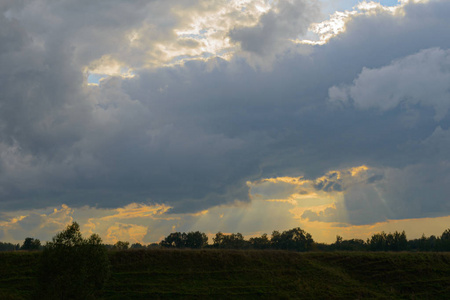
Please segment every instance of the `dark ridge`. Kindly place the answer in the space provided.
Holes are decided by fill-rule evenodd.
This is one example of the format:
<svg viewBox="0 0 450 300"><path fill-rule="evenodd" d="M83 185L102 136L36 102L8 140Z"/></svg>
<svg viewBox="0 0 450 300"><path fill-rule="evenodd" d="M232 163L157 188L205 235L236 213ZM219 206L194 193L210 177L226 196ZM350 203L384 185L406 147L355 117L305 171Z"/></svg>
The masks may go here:
<svg viewBox="0 0 450 300"><path fill-rule="evenodd" d="M450 253L418 252L310 252L304 253L275 250L213 250L144 249L140 250L112 251L108 253L112 266L112 274L99 299L303 299L447 299L450 292ZM40 252L12 252L0 254L0 299L33 299L37 285L36 273Z"/></svg>

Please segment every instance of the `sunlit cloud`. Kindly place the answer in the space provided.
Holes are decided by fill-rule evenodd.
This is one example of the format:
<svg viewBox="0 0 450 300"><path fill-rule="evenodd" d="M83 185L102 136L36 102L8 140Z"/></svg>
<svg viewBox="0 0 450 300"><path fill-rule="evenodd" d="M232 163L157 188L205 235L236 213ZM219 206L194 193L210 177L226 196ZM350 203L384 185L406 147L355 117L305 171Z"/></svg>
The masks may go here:
<svg viewBox="0 0 450 300"><path fill-rule="evenodd" d="M18 231L18 227L23 227L33 219L33 227L40 229L30 232L36 234L39 238L48 240L51 235L62 229L73 220L80 222L83 233L89 235L93 233L98 233L104 238L105 242L113 244L119 240L125 240L144 243L156 242L172 231L191 231L201 230L211 235L219 231L226 232L241 232L246 235L254 235L264 231L282 230L308 223L305 213L309 211L320 214L330 208L336 209L336 203L341 203L343 190L353 183L367 177L371 170L366 165L346 170L330 171L326 175L313 180L309 180L302 177L288 177L270 178L248 183L253 200L249 203L237 203L217 206L195 213L170 213L170 206L159 204L142 204L132 203L126 206L113 209L101 209L93 207L85 207L74 209L64 205L57 209L39 214L32 212L11 212L8 220L2 221L1 225L5 236L15 241L20 241L23 231Z"/></svg>
<svg viewBox="0 0 450 300"><path fill-rule="evenodd" d="M101 58L92 62L86 69L85 72L87 75L88 84L94 85L98 85L103 79L109 76L118 76L122 78L133 78L135 75L131 68L127 67L125 63L117 61L109 55L106 55Z"/></svg>
<svg viewBox="0 0 450 300"><path fill-rule="evenodd" d="M324 45L333 38L345 32L346 30L347 23L351 21L356 17L365 15L366 16L381 14L385 13L393 15L403 15L404 11L403 9L410 1L402 1L396 6L386 6L374 1L362 1L357 4L352 10L338 11L330 15L328 19L324 21L311 24L309 28L310 33L316 36L316 39L296 39L291 41L298 44L319 45ZM416 3L425 1L417 0Z"/></svg>
<svg viewBox="0 0 450 300"><path fill-rule="evenodd" d="M247 237L257 236L263 233L270 233L274 230L286 230L293 227L300 227L311 233L316 241L331 243L337 234L346 238L358 238L365 239L380 231L406 230L410 238L416 238L423 234L440 234L448 223L449 217L413 219L387 220L361 225L352 224L354 211L346 209L349 195L358 191L369 194L374 184L381 180L380 171L364 165L345 169L329 171L323 176L313 179L306 179L302 177L286 177L268 178L247 183L252 199L251 203L236 203L216 206L194 213L170 213L171 207L163 204L144 204L132 203L126 206L113 209L101 209L93 207L70 208L66 205L39 213L28 211L9 212L0 223L2 238L19 243L25 235L47 240L74 220L79 221L83 234L99 233L106 243L113 244L120 240L146 244L159 241L173 231L203 231L211 238L218 231L226 233L241 232ZM367 205L364 201L359 205Z"/></svg>
<svg viewBox="0 0 450 300"><path fill-rule="evenodd" d="M109 227L106 233L105 241L113 244L118 241L127 241L131 243L142 243L144 238L147 233L148 229L146 226L142 226L134 224L125 224L116 222L111 226Z"/></svg>
<svg viewBox="0 0 450 300"><path fill-rule="evenodd" d="M90 207L72 209L65 205L48 213L37 214L24 212L2 223L4 235L11 238L24 232L17 229L33 222L33 227L40 229L34 231L38 236L47 237L61 229L72 220L79 220L85 234L99 233L107 243L113 244L119 240L144 243L157 242L172 231L204 231L210 236L219 231L226 232L240 232L247 236L253 236L274 230L284 230L298 226L306 228L320 241L330 241L336 234L347 236L353 233L355 238L366 238L378 230L401 230L399 226L424 223L406 220L387 220L366 225L353 225L355 214L360 214L359 210L353 211L352 202L355 195L365 211L372 201L384 201L384 209L389 209L390 203L386 203L380 190L375 184L388 174L364 165L345 169L329 171L323 176L313 179L306 179L302 177L288 177L268 178L248 183L252 201L248 203L237 203L217 206L195 213L170 213L170 205L150 205L133 203L121 208L111 209L101 209ZM427 232L442 227L442 218L436 218L436 222L429 226ZM415 226L411 234L417 235L419 230ZM378 213L376 208L373 213Z"/></svg>
<svg viewBox="0 0 450 300"><path fill-rule="evenodd" d="M0 222L0 239L6 241L22 242L27 237L34 237L49 241L52 235L72 222L74 210L65 205L63 205L59 208L55 208L50 210L36 211L21 211L6 213L8 214L3 213Z"/></svg>
<svg viewBox="0 0 450 300"><path fill-rule="evenodd" d="M71 209L64 205L60 209L56 209L47 215L43 214L37 216L32 213L25 216L20 216L1 223L2 231L2 239L17 243L21 243L28 236L38 238L44 241L63 229L74 220L79 222L84 235L99 233L105 243L113 244L119 240L145 244L160 241L171 232L176 231L186 232L199 230L206 233L211 239L216 232L232 233L241 232L246 238L258 236L264 233L271 234L273 230L285 230L295 227L300 227L313 235L315 241L330 243L334 241L337 234L347 239L358 238L365 240L375 233L383 231L389 232L406 230L409 238L418 238L423 234L428 235L439 235L447 228L450 217L392 220L365 225L353 225L337 222L308 221L301 217L305 209L290 202L280 202L256 200L246 207L238 206L216 207L207 212L192 215L184 214L171 215L165 213L161 215L161 219L149 218L147 212L140 215L135 214L132 221L126 221L117 215L117 210L104 211L100 212L94 208ZM308 208L319 213L334 205L316 205ZM158 207L147 206L146 211L154 209L158 210ZM85 219L88 214L90 219ZM101 213L98 217L94 215Z"/></svg>
<svg viewBox="0 0 450 300"><path fill-rule="evenodd" d="M133 68L151 68L176 65L192 60L206 60L213 57L229 60L238 49L237 44L230 40L229 33L231 29L246 26L255 26L261 16L269 11L273 6L270 2L262 0L233 0L231 1L216 1L212 2L204 1L197 3L186 3L174 4L170 11L175 26L164 36L155 32L159 28L168 25L162 20L145 19L137 26L123 34L123 43L121 47L112 48L109 53L96 60L90 62L86 68L89 75L88 81L89 85L97 85L104 76L119 76L131 79L134 75Z"/></svg>

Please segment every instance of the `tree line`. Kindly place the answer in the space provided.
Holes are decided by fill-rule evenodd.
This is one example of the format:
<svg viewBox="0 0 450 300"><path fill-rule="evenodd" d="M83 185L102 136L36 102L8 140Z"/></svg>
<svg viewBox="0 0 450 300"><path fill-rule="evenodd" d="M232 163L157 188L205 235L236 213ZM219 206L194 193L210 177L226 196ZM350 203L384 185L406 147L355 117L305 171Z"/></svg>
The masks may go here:
<svg viewBox="0 0 450 300"><path fill-rule="evenodd" d="M221 232L216 233L212 239L212 243L208 243L209 239L205 233L197 231L193 232L172 232L159 243L154 243L147 245L136 243L131 244L125 241L119 241L114 244L102 244L106 249L111 250L144 249L165 248L188 249L199 249L203 248L216 249L275 249L297 251L410 251L450 251L450 229L447 229L439 236L432 235L428 237L424 235L420 238L407 240L405 231L400 232L388 233L383 232L374 234L366 240L358 239L352 239L344 240L341 236L337 236L335 242L330 244L320 243L315 242L310 234L297 227L283 232L273 231L270 237L265 233L258 237L252 237L246 240L241 233L225 234ZM0 242L0 251L29 250L43 250L44 246L40 244L40 240L28 237L24 240L23 245Z"/></svg>
<svg viewBox="0 0 450 300"><path fill-rule="evenodd" d="M427 237L423 234L421 238L408 240L404 231L400 232L388 233L383 232L374 234L365 241L358 239L343 240L341 236L337 236L336 242L330 245L323 245L325 244L318 245L318 249L328 250L351 251L414 251L418 252L433 251L450 251L450 229L446 229L441 235L437 237L434 235Z"/></svg>
<svg viewBox="0 0 450 300"><path fill-rule="evenodd" d="M366 240L358 239L351 239L345 240L340 236L336 236L336 241L331 244L319 243L315 242L310 234L297 227L283 232L273 231L271 238L266 234L246 240L241 233L224 234L221 232L216 233L212 244L208 244L208 238L204 233L198 232L185 233L177 232L169 234L164 240L160 242L159 246L163 248L202 248L225 249L274 249L298 251L304 252L305 251L450 251L450 229L445 230L441 235L437 237L433 235L427 238L424 234L421 238L408 240L405 231L400 232L388 233L383 232L374 234ZM195 237L197 240L196 244L190 239Z"/></svg>

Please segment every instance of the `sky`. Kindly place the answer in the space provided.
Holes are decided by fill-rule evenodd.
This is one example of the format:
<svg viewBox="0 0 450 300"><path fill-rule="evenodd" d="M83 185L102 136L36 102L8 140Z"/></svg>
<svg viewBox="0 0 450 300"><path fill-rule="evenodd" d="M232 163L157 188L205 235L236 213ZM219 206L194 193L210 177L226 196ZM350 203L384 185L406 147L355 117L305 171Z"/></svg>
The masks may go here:
<svg viewBox="0 0 450 300"><path fill-rule="evenodd" d="M450 1L436 0L393 1L235 0L198 0L148 1L101 0L97 1L1 0L0 9L0 241L20 243L28 236L47 241L73 221L79 223L84 234L98 233L107 244L121 240L146 244L159 241L173 231L202 231L211 236L219 231L226 233L239 232L248 237L300 227L310 233L316 241L330 243L339 235L345 239L366 238L377 232L405 230L408 238L441 234L450 225L450 18Z"/></svg>

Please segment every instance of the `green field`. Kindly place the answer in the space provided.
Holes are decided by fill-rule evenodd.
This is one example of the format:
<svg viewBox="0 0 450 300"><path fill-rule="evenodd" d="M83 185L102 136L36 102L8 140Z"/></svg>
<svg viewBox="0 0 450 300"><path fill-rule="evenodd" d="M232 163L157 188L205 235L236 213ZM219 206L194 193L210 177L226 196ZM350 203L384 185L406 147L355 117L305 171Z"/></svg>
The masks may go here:
<svg viewBox="0 0 450 300"><path fill-rule="evenodd" d="M319 252L301 253L281 251L207 250L130 250L109 253L112 266L112 275L100 298L105 299L201 299L205 298L218 299L345 299L448 299L450 292L450 253L410 253L338 252L325 253ZM32 299L37 286L36 275L39 253L16 252L14 253L0 253L0 299Z"/></svg>

